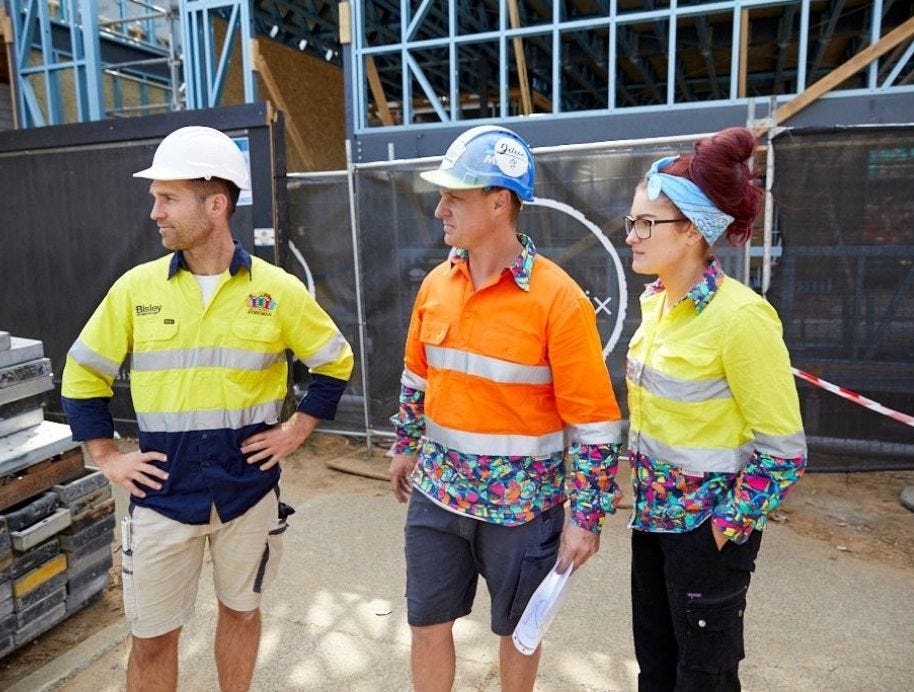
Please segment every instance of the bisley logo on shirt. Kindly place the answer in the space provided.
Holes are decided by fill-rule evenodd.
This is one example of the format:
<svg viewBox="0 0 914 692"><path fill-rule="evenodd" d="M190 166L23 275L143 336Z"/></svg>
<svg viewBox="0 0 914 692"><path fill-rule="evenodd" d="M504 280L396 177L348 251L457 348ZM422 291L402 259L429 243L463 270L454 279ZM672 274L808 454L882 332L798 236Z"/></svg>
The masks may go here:
<svg viewBox="0 0 914 692"><path fill-rule="evenodd" d="M276 300L268 293L262 293L259 295L249 295L246 301L249 314L271 315L277 304Z"/></svg>
<svg viewBox="0 0 914 692"><path fill-rule="evenodd" d="M135 311L137 316L152 315L158 314L161 311L162 307L161 305L156 305L149 304L145 305L135 305Z"/></svg>

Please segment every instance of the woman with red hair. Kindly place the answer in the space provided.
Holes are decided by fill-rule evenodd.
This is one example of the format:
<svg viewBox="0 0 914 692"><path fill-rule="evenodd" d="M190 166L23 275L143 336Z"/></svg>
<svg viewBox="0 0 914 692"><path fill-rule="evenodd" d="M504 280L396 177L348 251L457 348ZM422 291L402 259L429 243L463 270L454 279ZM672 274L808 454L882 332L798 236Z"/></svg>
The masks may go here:
<svg viewBox="0 0 914 692"><path fill-rule="evenodd" d="M733 246L747 242L763 196L753 170L754 138L745 128L730 128L697 143L693 154L656 160L636 190L630 213L623 221L635 273L658 276L641 297L642 323L630 342L626 372L630 414L629 454L634 492L632 519L632 597L634 641L639 668L639 690L740 690L738 667L743 655L743 621L747 592L767 515L776 508L806 467L806 447L796 390L778 316L766 300L724 273L711 248L724 235Z"/></svg>

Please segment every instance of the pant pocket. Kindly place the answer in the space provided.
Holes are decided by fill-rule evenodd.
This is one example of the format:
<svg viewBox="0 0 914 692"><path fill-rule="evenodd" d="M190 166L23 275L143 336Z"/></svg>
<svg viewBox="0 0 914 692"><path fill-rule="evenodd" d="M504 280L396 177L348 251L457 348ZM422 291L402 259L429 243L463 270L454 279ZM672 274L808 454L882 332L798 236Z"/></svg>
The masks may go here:
<svg viewBox="0 0 914 692"><path fill-rule="evenodd" d="M721 673L735 668L744 657L744 617L747 587L743 587L736 591L721 595L686 597L684 610L687 623L681 649L681 663L685 668L717 673Z"/></svg>
<svg viewBox="0 0 914 692"><path fill-rule="evenodd" d="M532 595L555 564L557 557L559 534L549 543L528 548L523 557L519 571L517 588L512 602L510 614L511 619L515 620L519 619Z"/></svg>
<svg viewBox="0 0 914 692"><path fill-rule="evenodd" d="M133 558L134 548L134 542L132 536L131 519L128 515L121 519L121 555L122 577L122 591L125 615L128 620L136 619L137 615L136 592L134 578L134 562Z"/></svg>
<svg viewBox="0 0 914 692"><path fill-rule="evenodd" d="M281 519L268 533L261 560L255 580L253 590L257 593L261 593L272 584L277 575L283 551L283 537L289 525Z"/></svg>

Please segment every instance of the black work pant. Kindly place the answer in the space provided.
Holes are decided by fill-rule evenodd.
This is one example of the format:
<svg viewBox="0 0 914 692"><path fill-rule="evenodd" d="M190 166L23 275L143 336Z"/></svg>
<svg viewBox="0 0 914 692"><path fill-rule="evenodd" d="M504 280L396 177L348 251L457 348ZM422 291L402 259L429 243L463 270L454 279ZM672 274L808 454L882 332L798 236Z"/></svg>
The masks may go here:
<svg viewBox="0 0 914 692"><path fill-rule="evenodd" d="M761 540L761 532L755 530L745 544L739 545L729 541L718 552L709 520L688 533L652 533L633 531L631 585L634 641L639 669L639 692L740 691L738 665L744 656L743 637L743 620L750 577Z"/></svg>

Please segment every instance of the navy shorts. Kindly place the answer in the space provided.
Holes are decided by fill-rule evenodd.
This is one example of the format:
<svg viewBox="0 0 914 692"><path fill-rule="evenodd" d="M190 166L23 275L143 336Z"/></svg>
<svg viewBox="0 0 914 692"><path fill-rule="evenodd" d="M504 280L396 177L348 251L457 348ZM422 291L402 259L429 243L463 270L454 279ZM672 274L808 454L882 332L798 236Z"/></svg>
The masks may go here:
<svg viewBox="0 0 914 692"><path fill-rule="evenodd" d="M450 622L471 612L479 574L485 579L491 598L491 627L494 633L504 636L512 633L533 593L555 564L565 516L564 505L557 505L526 524L508 527L482 521L444 509L415 488L410 497L405 530L408 621L411 626L421 627Z"/></svg>

